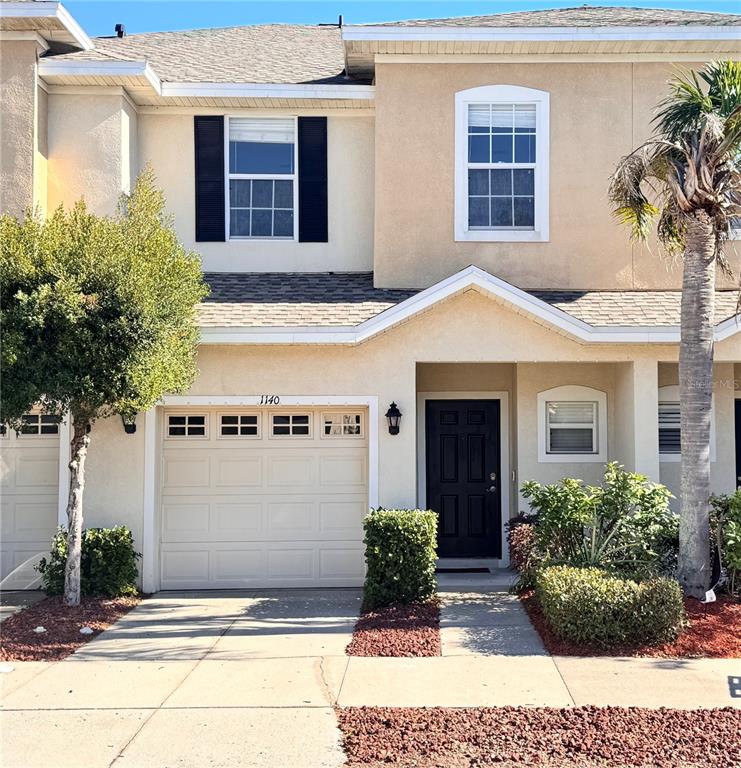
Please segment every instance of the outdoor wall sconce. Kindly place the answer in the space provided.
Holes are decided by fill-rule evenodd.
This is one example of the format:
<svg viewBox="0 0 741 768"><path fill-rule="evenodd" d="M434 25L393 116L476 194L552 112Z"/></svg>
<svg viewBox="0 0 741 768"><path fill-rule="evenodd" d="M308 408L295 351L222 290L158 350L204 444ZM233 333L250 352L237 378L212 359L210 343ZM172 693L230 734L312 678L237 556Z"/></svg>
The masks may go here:
<svg viewBox="0 0 741 768"><path fill-rule="evenodd" d="M126 434L134 434L136 431L136 415L126 415L122 414L121 418L124 430Z"/></svg>
<svg viewBox="0 0 741 768"><path fill-rule="evenodd" d="M395 402L392 402L385 415L388 422L389 434L391 435L395 435L399 434L399 426L402 415Z"/></svg>

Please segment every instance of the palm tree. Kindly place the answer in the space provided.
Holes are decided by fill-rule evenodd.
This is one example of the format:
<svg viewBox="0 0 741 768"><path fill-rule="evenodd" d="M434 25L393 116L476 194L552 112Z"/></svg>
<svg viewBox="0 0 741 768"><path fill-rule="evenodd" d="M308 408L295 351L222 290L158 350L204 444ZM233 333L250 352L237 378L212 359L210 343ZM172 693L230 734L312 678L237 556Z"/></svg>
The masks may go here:
<svg viewBox="0 0 741 768"><path fill-rule="evenodd" d="M715 277L716 267L731 274L722 249L730 234L733 219L741 213L741 62L724 61L707 64L701 71L675 76L670 83L670 95L659 104L653 137L621 160L610 181L609 196L618 220L630 226L633 238L646 241L655 223L659 243L671 254L683 254L683 268L679 365L681 445L681 485L679 579L688 595L701 598L709 587L710 572L709 551L710 431L713 366Z"/></svg>

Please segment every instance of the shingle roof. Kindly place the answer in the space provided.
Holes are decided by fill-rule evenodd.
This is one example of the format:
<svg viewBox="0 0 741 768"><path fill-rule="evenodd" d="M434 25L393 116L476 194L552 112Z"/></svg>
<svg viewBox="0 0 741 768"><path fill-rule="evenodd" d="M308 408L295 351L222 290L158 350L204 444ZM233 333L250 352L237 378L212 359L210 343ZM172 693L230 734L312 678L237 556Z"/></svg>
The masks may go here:
<svg viewBox="0 0 741 768"><path fill-rule="evenodd" d="M94 37L95 49L54 56L54 60L69 61L116 61L147 60L162 81L177 82L223 82L285 84L315 83L334 84L357 84L358 80L352 80L344 76L344 53L339 28L333 25L321 26L272 24L268 25L128 34L123 37Z"/></svg>
<svg viewBox="0 0 741 768"><path fill-rule="evenodd" d="M373 286L373 273L206 273L205 278L211 289L211 294L199 308L200 324L204 327L350 327L358 325L414 295L418 291L382 289ZM631 290L615 291L547 291L537 290L530 293L545 302L588 324L598 327L623 326L675 326L679 324L681 291L662 291ZM716 292L716 322L720 322L736 314L739 294L733 290Z"/></svg>
<svg viewBox="0 0 741 768"><path fill-rule="evenodd" d="M529 292L557 308L593 326L678 326L680 321L681 292L669 290L659 291L644 290L624 291L536 291ZM740 292L734 290L716 292L716 324L736 314Z"/></svg>
<svg viewBox="0 0 741 768"><path fill-rule="evenodd" d="M722 26L741 24L741 15L678 10L624 7L577 6L579 7L515 12L486 15L432 19L419 19L371 24L367 26L450 26L473 27L588 27L685 25Z"/></svg>
<svg viewBox="0 0 741 768"><path fill-rule="evenodd" d="M378 289L373 287L373 273L206 273L205 278L211 289L211 293L200 307L200 324L206 327L244 326L248 327L355 326L408 298L417 291Z"/></svg>

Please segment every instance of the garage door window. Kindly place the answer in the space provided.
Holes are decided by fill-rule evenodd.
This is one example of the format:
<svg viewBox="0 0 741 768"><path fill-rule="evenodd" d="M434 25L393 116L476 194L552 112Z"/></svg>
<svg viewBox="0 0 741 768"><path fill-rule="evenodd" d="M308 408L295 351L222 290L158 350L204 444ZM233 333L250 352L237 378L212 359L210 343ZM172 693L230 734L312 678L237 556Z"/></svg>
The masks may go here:
<svg viewBox="0 0 741 768"><path fill-rule="evenodd" d="M167 433L169 438L188 437L206 437L206 416L202 414L197 415L168 415L168 429Z"/></svg>
<svg viewBox="0 0 741 768"><path fill-rule="evenodd" d="M222 414L220 417L220 437L259 437L259 414Z"/></svg>
<svg viewBox="0 0 741 768"><path fill-rule="evenodd" d="M26 436L42 436L57 435L59 431L59 417L47 414L25 414L22 418L22 424L19 434Z"/></svg>
<svg viewBox="0 0 741 768"><path fill-rule="evenodd" d="M360 413L326 413L322 415L323 433L323 437L362 437L362 417Z"/></svg>
<svg viewBox="0 0 741 768"><path fill-rule="evenodd" d="M307 414L272 414L272 435L276 437L288 437L292 436L305 437L310 436L311 432L310 416Z"/></svg>

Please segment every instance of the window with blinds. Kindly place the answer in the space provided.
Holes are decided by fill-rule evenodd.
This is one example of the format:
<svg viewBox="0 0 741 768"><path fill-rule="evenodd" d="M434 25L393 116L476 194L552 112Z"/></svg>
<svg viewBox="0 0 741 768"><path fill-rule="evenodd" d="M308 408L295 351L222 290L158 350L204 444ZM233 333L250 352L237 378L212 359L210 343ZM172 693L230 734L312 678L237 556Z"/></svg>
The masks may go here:
<svg viewBox="0 0 741 768"><path fill-rule="evenodd" d="M678 402L661 402L658 407L659 454L680 454L681 450L680 437L681 439L680 424L680 407Z"/></svg>
<svg viewBox="0 0 741 768"><path fill-rule="evenodd" d="M228 118L228 212L228 234L230 238L293 239L295 235L296 183L296 122L294 118Z"/></svg>
<svg viewBox="0 0 741 768"><path fill-rule="evenodd" d="M594 454L598 452L597 430L598 426L598 402L546 402L546 434L547 444L546 449L548 454Z"/></svg>
<svg viewBox="0 0 741 768"><path fill-rule="evenodd" d="M536 104L468 104L468 228L475 229L533 230L535 226L536 116Z"/></svg>

